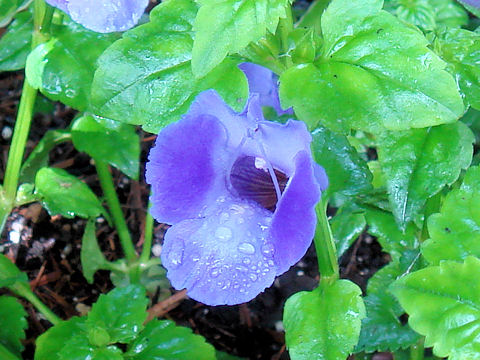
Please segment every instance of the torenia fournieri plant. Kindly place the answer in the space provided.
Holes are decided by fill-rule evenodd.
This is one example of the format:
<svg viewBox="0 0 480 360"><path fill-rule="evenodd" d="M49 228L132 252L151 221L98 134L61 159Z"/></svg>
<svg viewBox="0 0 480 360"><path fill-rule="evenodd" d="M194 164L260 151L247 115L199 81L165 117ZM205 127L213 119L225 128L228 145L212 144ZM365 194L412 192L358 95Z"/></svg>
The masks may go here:
<svg viewBox="0 0 480 360"><path fill-rule="evenodd" d="M286 345L292 360L345 360L351 353L358 359L372 359L374 352L390 352L394 358L420 360L431 352L437 358L480 360L480 266L479 229L480 173L478 147L480 136L480 3L475 0L316 0L304 3L287 0L110 0L0 0L0 26L7 27L0 39L0 71L25 70L25 80L0 193L0 228L7 228L1 246L19 238L7 220L11 211L37 201L53 216L85 218L86 226L82 240L81 263L86 282L94 283L96 270L108 270L115 288L99 297L86 316L61 319L35 295L26 276L5 256L0 254L0 286L32 303L53 326L36 340L35 360L75 359L216 359L219 353L202 337L171 322L153 319L166 308L149 301L183 289L193 299L208 305L243 304L259 296L303 257L313 240L318 263L318 284L313 291L299 291L286 301L282 319ZM2 295L0 299L0 359L20 360L26 320L24 308L14 297ZM23 160L38 93L76 111L74 119L61 129L50 129ZM89 154L96 169L101 197L70 171L49 164L49 153L60 144L71 142L77 151ZM141 219L142 227L127 221L116 188L113 173L150 186L150 203ZM97 239L96 225L102 217L115 231L125 258L107 260ZM140 128L157 139L149 151L145 174L141 172ZM160 223L171 225L151 256L154 218ZM382 254L380 264L360 263L374 249ZM166 301L169 305L185 295L181 291ZM141 235L137 242L131 234L134 228Z"/></svg>

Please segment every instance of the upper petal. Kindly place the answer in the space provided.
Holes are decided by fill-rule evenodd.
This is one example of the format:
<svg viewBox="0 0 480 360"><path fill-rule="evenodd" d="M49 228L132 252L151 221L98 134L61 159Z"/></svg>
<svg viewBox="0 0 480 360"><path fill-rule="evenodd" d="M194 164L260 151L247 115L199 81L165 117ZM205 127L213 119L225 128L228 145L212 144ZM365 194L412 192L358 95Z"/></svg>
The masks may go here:
<svg viewBox="0 0 480 360"><path fill-rule="evenodd" d="M174 225L167 231L162 252L162 264L168 269L167 276L176 289L187 288L187 294L194 299L209 305L237 304L249 301L273 283L276 271L273 259L273 246L268 240L267 235L272 213L254 203L237 199L226 194L210 204L202 217L194 220L186 220Z"/></svg>
<svg viewBox="0 0 480 360"><path fill-rule="evenodd" d="M77 22L89 29L97 32L106 33L118 31L125 31L135 26L147 7L149 0L68 0L67 5L67 12L75 22ZM53 2L61 2L57 0Z"/></svg>
<svg viewBox="0 0 480 360"><path fill-rule="evenodd" d="M217 192L225 192L226 163L228 155L225 149L226 139L225 129L217 119L209 115L194 116L187 116L175 123L171 124L163 129L157 138L155 145L150 151L149 160L146 166L146 181L152 186L151 207L150 212L157 221L165 223L173 224L185 219L197 217L207 203L217 196Z"/></svg>
<svg viewBox="0 0 480 360"><path fill-rule="evenodd" d="M304 151L300 151L295 158L295 171L288 184L282 197L278 203L277 208L274 214L269 234L270 240L274 246L274 260L277 267L277 275L281 274L301 259L307 250L313 239L317 220L316 218L315 207L319 200L321 195L320 188L314 173L314 164L310 152Z"/></svg>
<svg viewBox="0 0 480 360"><path fill-rule="evenodd" d="M59 9L65 12L67 12L67 8L68 0L46 0L46 2L50 5Z"/></svg>

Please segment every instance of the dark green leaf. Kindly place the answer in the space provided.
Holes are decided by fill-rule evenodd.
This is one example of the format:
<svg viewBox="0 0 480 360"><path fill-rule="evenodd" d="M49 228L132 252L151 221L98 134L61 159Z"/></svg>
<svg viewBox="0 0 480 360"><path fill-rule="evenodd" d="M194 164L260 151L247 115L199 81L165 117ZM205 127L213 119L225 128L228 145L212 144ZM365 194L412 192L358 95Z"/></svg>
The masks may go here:
<svg viewBox="0 0 480 360"><path fill-rule="evenodd" d="M136 340L130 344L127 352L124 358L135 360L159 360L163 359L174 360L194 359L203 360L215 360L215 350L210 344L206 343L204 338L198 335L192 334L191 329L177 326L171 321L165 321L153 320L147 324Z"/></svg>
<svg viewBox="0 0 480 360"><path fill-rule="evenodd" d="M371 184L372 176L365 161L361 159L355 148L351 146L345 136L333 132L323 127L318 127L313 133L312 149L316 160L325 170L330 180L327 190L327 194L330 195L339 192L347 196L352 196L361 193L366 192L372 188Z"/></svg>
<svg viewBox="0 0 480 360"><path fill-rule="evenodd" d="M12 261L4 255L0 253L0 287L8 287L16 283L23 283L28 285L28 278L26 274L20 271Z"/></svg>
<svg viewBox="0 0 480 360"><path fill-rule="evenodd" d="M223 61L226 55L235 53L243 49L251 42L256 41L266 35L267 31L274 34L280 17L286 17L286 10L292 0L200 0L201 6L196 17L194 29L196 30L193 51L192 67L194 74L198 77L202 77Z"/></svg>
<svg viewBox="0 0 480 360"><path fill-rule="evenodd" d="M428 49L429 43L419 31L402 23L392 15L381 10L382 0L333 0L322 16L322 25L324 40L322 52L314 64L302 64L289 69L280 76L280 96L284 108L293 106L298 117L306 122L313 131L321 124L337 131L348 133L351 128L375 133L384 129L397 130L424 127L453 122L463 114L464 106L453 77L444 69L446 65L434 52Z"/></svg>
<svg viewBox="0 0 480 360"><path fill-rule="evenodd" d="M337 257L341 257L343 253L347 250L363 231L366 225L365 217L363 211L359 210L352 206L346 204L338 210L334 217L330 221L332 233L336 245L337 253Z"/></svg>
<svg viewBox="0 0 480 360"><path fill-rule="evenodd" d="M307 360L316 359L333 360L344 359L350 354L357 343L361 325L361 321L365 316L365 309L361 295L361 291L358 286L347 280L339 280L331 285L326 285L311 292L304 291L295 294L288 299L285 305L284 316L283 320L286 332L286 342L291 358L297 360Z"/></svg>
<svg viewBox="0 0 480 360"><path fill-rule="evenodd" d="M42 204L51 215L59 214L70 219L76 216L87 218L99 216L104 210L99 200L87 185L63 169L53 168L41 168L37 173L35 180L36 192L42 199Z"/></svg>
<svg viewBox="0 0 480 360"><path fill-rule="evenodd" d="M433 354L440 357L447 357L451 360L460 360L464 359L475 360L480 359L480 305L478 280L480 276L480 260L469 256L464 263L449 261L440 262L440 266L433 266L414 272L399 279L392 284L391 289L409 315L409 325L420 334L426 336L425 347L433 347Z"/></svg>
<svg viewBox="0 0 480 360"><path fill-rule="evenodd" d="M143 327L143 323L147 316L146 308L148 303L144 288L138 286L130 285L123 288L116 288L106 295L102 294L93 306L91 311L88 315L87 324L90 332L98 328L104 329L108 332L110 339L109 343L128 343L136 337Z"/></svg>
<svg viewBox="0 0 480 360"><path fill-rule="evenodd" d="M403 229L408 222L414 220L421 211L427 199L440 191L445 185L449 185L456 181L462 169L466 169L472 160L474 136L465 124L458 122L457 123L439 126L428 129L417 129L404 132L388 132L379 137L378 154L380 163L387 182L391 204L397 221Z"/></svg>
<svg viewBox="0 0 480 360"><path fill-rule="evenodd" d="M440 213L431 215L428 220L428 229L430 238L422 244L422 253L429 262L436 265L443 260L452 260L461 261L471 254L480 258L480 213L479 209L480 199L480 167L476 166L469 169L466 174L462 186L458 189L452 190L446 197L442 206Z"/></svg>
<svg viewBox="0 0 480 360"><path fill-rule="evenodd" d="M67 342L77 339L81 341L86 338L86 331L85 318L73 317L54 326L38 337L36 341L36 349L34 359L37 360L47 360L58 359L58 355Z"/></svg>
<svg viewBox="0 0 480 360"><path fill-rule="evenodd" d="M435 47L439 54L448 64L447 70L455 77L458 85L465 97L465 102L480 111L480 33L470 31L462 29L450 29L435 40Z"/></svg>
<svg viewBox="0 0 480 360"><path fill-rule="evenodd" d="M52 39L47 42L36 47L28 57L26 73L29 82L51 100L59 101L78 110L85 110L89 102L89 95L97 60L100 55L119 35L113 34L102 34L90 31L71 21L66 25L54 26Z"/></svg>
<svg viewBox="0 0 480 360"><path fill-rule="evenodd" d="M15 15L16 13L29 4L32 0L0 0L0 27L3 27L7 25Z"/></svg>
<svg viewBox="0 0 480 360"><path fill-rule="evenodd" d="M43 137L37 144L27 159L23 164L21 169L20 178L20 182L34 182L35 176L37 172L40 168L48 166L49 152L57 145L71 139L71 135L69 130L48 130Z"/></svg>
<svg viewBox="0 0 480 360"><path fill-rule="evenodd" d="M90 284L93 283L93 276L96 271L100 269L104 269L106 267L107 261L99 247L96 236L95 231L95 221L90 219L87 223L82 239L81 258L82 270L85 277Z"/></svg>
<svg viewBox="0 0 480 360"><path fill-rule="evenodd" d="M114 346L106 347L96 347L91 345L86 337L74 337L66 342L63 347L58 353L58 360L123 360L122 351L118 348Z"/></svg>
<svg viewBox="0 0 480 360"><path fill-rule="evenodd" d="M19 356L23 348L23 346L20 340L25 339L25 329L28 327L26 317L27 314L22 305L18 302L16 298L7 296L0 296L0 343L13 353Z"/></svg>
<svg viewBox="0 0 480 360"><path fill-rule="evenodd" d="M27 56L31 49L31 41L33 29L33 21L31 12L27 11L18 14L13 21L8 27L6 31L0 39L0 71L14 71L24 68Z"/></svg>
<svg viewBox="0 0 480 360"><path fill-rule="evenodd" d="M376 237L382 247L383 251L387 252L391 255L393 259L399 259L403 253L407 250L417 249L420 246L417 238L417 229L413 224L409 224L403 232L399 229L392 214L385 211L369 207L365 209L365 214L368 226L368 232Z"/></svg>
<svg viewBox="0 0 480 360"><path fill-rule="evenodd" d="M408 261L394 261L378 271L369 281L367 295L364 299L367 312L367 317L363 319L359 342L357 346L358 351L374 352L375 351L395 351L401 348L406 348L413 344L419 339L419 335L414 332L408 325L402 325L400 317L404 312L394 296L386 290L391 283L397 278L412 270L418 255L418 252L409 252L405 257Z"/></svg>
<svg viewBox="0 0 480 360"><path fill-rule="evenodd" d="M204 78L199 80L194 77L191 68L192 47L193 43L191 26L197 10L195 3L189 0L172 0L161 4L152 11L150 22L125 33L123 38L110 46L100 58L92 89L92 97L93 111L98 115L126 123L142 125L144 130L156 133L167 124L177 120L187 111L197 94L204 90L212 88L218 91L228 104L236 110L241 110L247 96L248 88L245 76L237 67L237 62L227 58Z"/></svg>
<svg viewBox="0 0 480 360"><path fill-rule="evenodd" d="M77 150L85 152L93 158L102 160L114 166L131 178L138 179L139 171L140 141L134 127L111 120L94 116L86 115L75 120L72 126L72 136L73 142Z"/></svg>

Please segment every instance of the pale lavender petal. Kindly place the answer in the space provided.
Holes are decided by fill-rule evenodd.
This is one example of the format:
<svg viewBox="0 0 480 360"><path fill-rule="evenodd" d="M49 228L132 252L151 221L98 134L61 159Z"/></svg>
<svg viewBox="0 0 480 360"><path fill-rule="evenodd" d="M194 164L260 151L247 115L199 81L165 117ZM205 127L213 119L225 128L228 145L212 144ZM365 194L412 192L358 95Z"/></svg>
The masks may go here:
<svg viewBox="0 0 480 360"><path fill-rule="evenodd" d="M68 0L46 0L46 2L50 5L59 9L65 12L67 12L67 8Z"/></svg>
<svg viewBox="0 0 480 360"><path fill-rule="evenodd" d="M147 7L149 0L68 0L67 7L68 12L73 21L77 22L89 29L97 32L104 33L127 30L135 26Z"/></svg>
<svg viewBox="0 0 480 360"><path fill-rule="evenodd" d="M225 160L228 156L225 151L226 137L224 128L216 118L208 115L203 115L196 117L187 117L164 128L157 138L155 146L151 149L146 167L146 180L152 187L152 207L150 211L153 217L160 222L172 224L185 219L197 217L204 205L210 201L210 196L219 188L224 192L225 185L226 167Z"/></svg>
<svg viewBox="0 0 480 360"><path fill-rule="evenodd" d="M238 66L245 74L247 76L249 87L249 92L259 94L260 98L260 104L263 106L269 106L275 109L278 115L289 114L294 114L292 109L283 110L280 104L278 90L278 78L272 71L262 66L252 63L243 63Z"/></svg>
<svg viewBox="0 0 480 360"><path fill-rule="evenodd" d="M480 8L480 0L460 0L458 1L467 5L469 5L473 7Z"/></svg>
<svg viewBox="0 0 480 360"><path fill-rule="evenodd" d="M168 270L167 276L176 289L186 288L189 296L198 301L211 305L225 304L230 305L247 302L273 283L276 271L273 259L273 245L268 241L267 236L272 213L253 203L237 199L226 194L208 205L204 217L194 220L186 220L174 225L167 231L161 257L162 263Z"/></svg>
<svg viewBox="0 0 480 360"><path fill-rule="evenodd" d="M313 163L310 153L304 151L300 151L295 158L295 172L290 180L282 197L277 206L270 229L270 240L274 246L274 260L277 267L277 275L281 274L301 259L311 243L314 236L316 224L316 219L315 206L318 202L321 194L319 185L315 177Z"/></svg>

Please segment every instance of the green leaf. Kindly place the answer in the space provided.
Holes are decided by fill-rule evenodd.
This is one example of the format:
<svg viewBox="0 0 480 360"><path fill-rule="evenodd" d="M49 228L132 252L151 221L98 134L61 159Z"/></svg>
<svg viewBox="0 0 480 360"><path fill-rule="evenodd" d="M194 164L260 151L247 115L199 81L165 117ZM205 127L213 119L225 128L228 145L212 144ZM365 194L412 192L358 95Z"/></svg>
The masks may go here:
<svg viewBox="0 0 480 360"><path fill-rule="evenodd" d="M24 347L23 346L20 340L25 339L25 330L28 326L26 318L27 314L22 305L18 302L16 298L8 296L0 296L0 343L13 353L19 356Z"/></svg>
<svg viewBox="0 0 480 360"><path fill-rule="evenodd" d="M480 213L479 209L480 199L480 167L476 166L470 168L467 172L460 189L456 189L449 192L444 201L440 213L431 215L428 220L428 231L431 238L422 243L422 253L429 262L436 265L443 260L451 260L462 261L468 256L472 255L480 257Z"/></svg>
<svg viewBox="0 0 480 360"><path fill-rule="evenodd" d="M48 130L43 137L37 144L25 162L23 163L20 174L20 182L34 182L35 176L37 172L40 168L48 166L49 156L49 152L57 145L71 139L71 135L69 130L56 129L54 130Z"/></svg>
<svg viewBox="0 0 480 360"><path fill-rule="evenodd" d="M4 255L0 253L0 287L9 287L17 283L23 283L28 285L28 278L26 274L20 271L14 263L8 258Z"/></svg>
<svg viewBox="0 0 480 360"><path fill-rule="evenodd" d="M480 260L469 256L464 263L449 261L441 262L439 266L433 266L412 273L398 280L392 284L391 289L409 315L409 325L420 334L426 336L425 347L433 347L433 354L439 357L449 356L449 360L461 360L465 359L474 360L480 359L480 289L478 281L480 274Z"/></svg>
<svg viewBox="0 0 480 360"><path fill-rule="evenodd" d="M448 64L447 70L454 76L461 91L464 95L466 103L480 111L480 33L470 31L462 29L449 29L436 39L435 44L435 48L439 54Z"/></svg>
<svg viewBox="0 0 480 360"><path fill-rule="evenodd" d="M75 339L81 340L86 338L86 333L85 318L73 317L54 326L38 337L36 341L36 349L34 359L37 360L47 360L58 359L58 355L62 348L66 346L66 343Z"/></svg>
<svg viewBox="0 0 480 360"><path fill-rule="evenodd" d="M318 359L333 360L344 359L350 354L357 343L361 325L361 321L365 316L365 309L361 295L361 290L353 283L347 280L339 280L331 285L326 285L322 288L318 288L311 292L304 291L295 294L288 299L285 305L284 316L283 320L286 332L286 345L293 360L304 360Z"/></svg>
<svg viewBox="0 0 480 360"><path fill-rule="evenodd" d="M3 27L7 25L15 15L16 13L27 6L32 0L0 0L0 27Z"/></svg>
<svg viewBox="0 0 480 360"><path fill-rule="evenodd" d="M381 245L383 250L391 255L393 259L399 259L406 250L418 249L419 243L417 237L417 229L412 223L408 224L404 232L399 229L392 214L382 210L369 207L365 209L365 215L368 226L368 233L377 237L377 239Z"/></svg>
<svg viewBox="0 0 480 360"><path fill-rule="evenodd" d="M466 169L472 160L474 136L465 124L458 122L457 123L439 126L428 129L417 129L404 132L388 132L379 137L378 154L381 166L386 178L390 201L396 220L403 229L409 221L415 220L416 216L421 212L427 199L440 191L445 185L449 185L456 181L462 169Z"/></svg>
<svg viewBox="0 0 480 360"><path fill-rule="evenodd" d="M147 324L145 328L140 334L137 339L130 344L125 355L125 359L140 360L164 359L173 360L196 359L201 360L216 360L215 349L210 344L206 343L204 338L198 335L193 334L190 328L176 326L172 321L165 321L153 320Z"/></svg>
<svg viewBox="0 0 480 360"><path fill-rule="evenodd" d="M226 55L235 53L243 49L251 42L257 41L266 35L267 31L274 34L280 18L286 17L286 10L292 1L288 0L202 0L195 22L194 29L196 31L193 49L192 69L196 77L203 77L216 66L222 62Z"/></svg>
<svg viewBox="0 0 480 360"><path fill-rule="evenodd" d="M18 14L13 21L8 27L6 31L0 39L0 71L14 71L24 68L27 56L31 49L31 41L33 29L33 21L31 12L27 11Z"/></svg>
<svg viewBox="0 0 480 360"><path fill-rule="evenodd" d="M346 204L339 209L335 215L330 221L331 228L337 251L337 257L340 258L343 254L353 243L363 231L366 225L365 217L362 210L357 209L353 206Z"/></svg>
<svg viewBox="0 0 480 360"><path fill-rule="evenodd" d="M63 347L58 353L58 360L123 360L122 351L118 348L114 346L104 347L96 347L91 345L86 337L74 337L66 342Z"/></svg>
<svg viewBox="0 0 480 360"><path fill-rule="evenodd" d="M365 303L367 316L363 319L359 342L357 346L357 351L364 351L368 352L381 351L395 351L401 348L404 349L412 345L419 339L419 335L412 330L408 325L403 325L400 320L400 317L404 312L400 305L390 292L385 291L394 280L399 277L410 271L418 257L418 252L411 251L406 253L402 261L394 261L378 271L369 281L367 291L367 295L364 299Z"/></svg>
<svg viewBox="0 0 480 360"><path fill-rule="evenodd" d="M108 332L110 339L109 343L128 343L136 337L143 327L143 323L147 316L146 308L148 303L144 288L139 286L131 285L123 288L116 288L106 295L102 294L93 306L91 311L88 315L87 324L89 331L95 331L97 328L106 330Z"/></svg>
<svg viewBox="0 0 480 360"><path fill-rule="evenodd" d="M89 95L97 60L100 55L119 35L113 34L101 34L86 29L80 25L70 21L67 25L61 25L54 26L52 31L53 37L49 42L37 46L27 58L27 77L31 84L52 100L59 101L78 110L85 110L89 102Z"/></svg>
<svg viewBox="0 0 480 360"><path fill-rule="evenodd" d="M431 6L435 11L435 20L438 25L444 25L450 28L459 27L467 25L469 20L468 14L462 6L453 0L427 0Z"/></svg>
<svg viewBox="0 0 480 360"><path fill-rule="evenodd" d="M366 192L372 188L371 184L372 176L365 161L361 158L356 150L348 141L345 136L333 132L323 127L318 127L313 133L312 151L316 160L325 170L328 176L331 180L326 191L329 196L337 192L347 196L352 196Z"/></svg>
<svg viewBox="0 0 480 360"><path fill-rule="evenodd" d="M134 127L111 120L94 116L86 115L76 119L72 126L72 137L74 145L77 150L85 152L95 159L100 159L114 166L131 178L138 179L139 173L140 141Z"/></svg>
<svg viewBox="0 0 480 360"><path fill-rule="evenodd" d="M45 167L40 169L37 173L35 180L36 193L42 197L42 203L50 215L54 215L59 214L65 217L70 218L77 216L84 218L89 218L99 216L104 210L98 198L87 185L63 169Z"/></svg>
<svg viewBox="0 0 480 360"><path fill-rule="evenodd" d="M92 284L94 280L93 281L93 276L97 270L106 268L107 261L98 245L97 238L95 232L95 221L90 219L87 223L82 239L81 256L82 272L88 283Z"/></svg>
<svg viewBox="0 0 480 360"><path fill-rule="evenodd" d="M126 123L142 125L144 130L156 133L162 128L185 114L196 96L204 90L213 88L218 91L225 101L236 110L241 111L249 91L245 76L237 67L238 62L228 58L214 69L204 79L195 79L191 69L192 48L193 44L191 25L197 10L195 3L189 0L171 0L156 7L151 13L150 22L124 33L123 37L108 48L100 58L92 87L92 111L98 115Z"/></svg>
<svg viewBox="0 0 480 360"><path fill-rule="evenodd" d="M434 52L428 49L429 43L419 31L402 23L392 15L381 9L382 0L333 0L322 16L324 43L321 53L313 64L298 65L287 70L280 77L280 96L284 109L293 106L298 117L306 122L313 131L321 124L335 131L348 133L351 128L375 133L385 129L400 130L424 127L453 122L463 114L464 106L453 77L444 69L446 65Z"/></svg>

